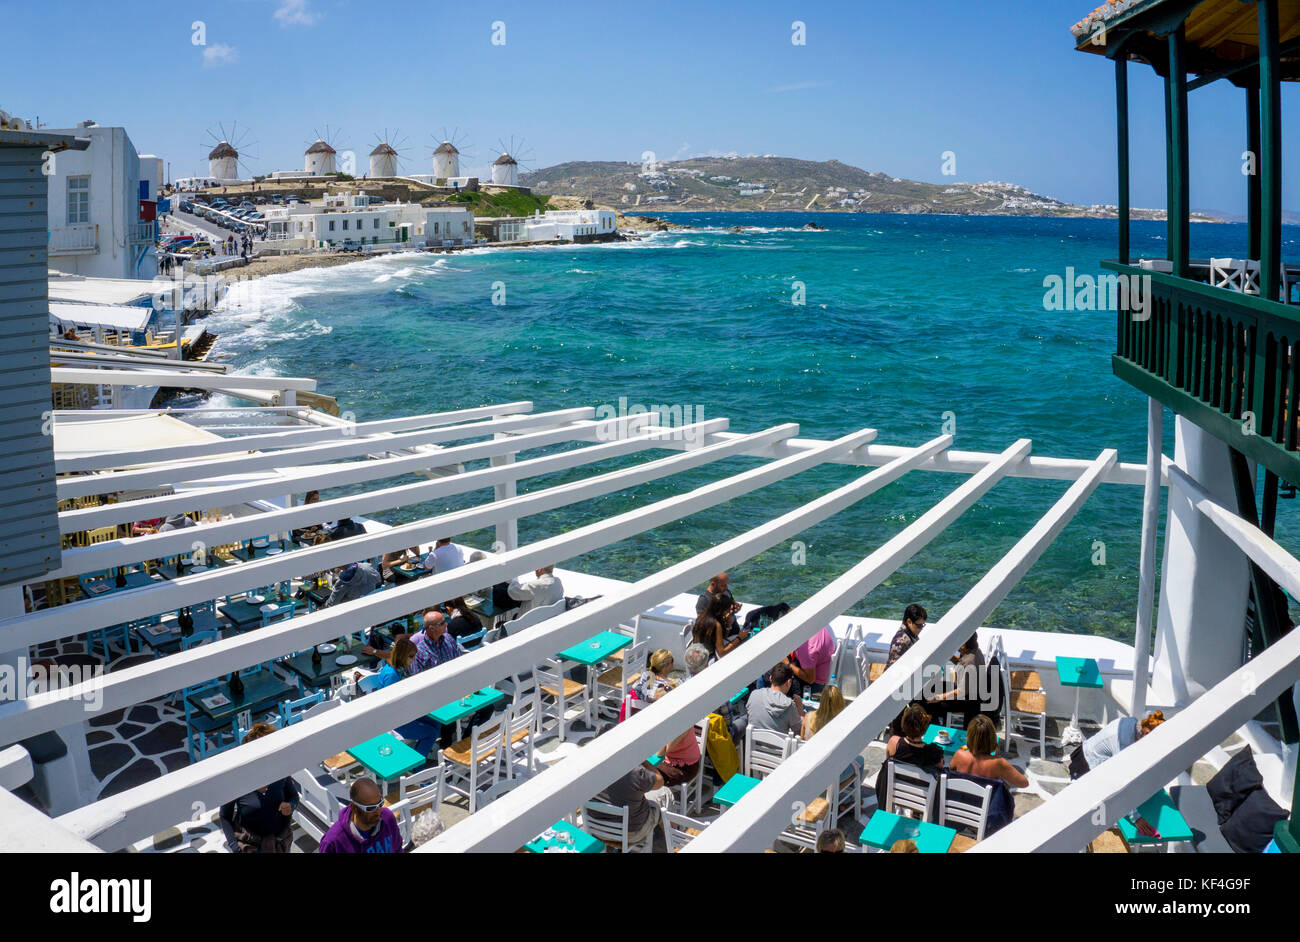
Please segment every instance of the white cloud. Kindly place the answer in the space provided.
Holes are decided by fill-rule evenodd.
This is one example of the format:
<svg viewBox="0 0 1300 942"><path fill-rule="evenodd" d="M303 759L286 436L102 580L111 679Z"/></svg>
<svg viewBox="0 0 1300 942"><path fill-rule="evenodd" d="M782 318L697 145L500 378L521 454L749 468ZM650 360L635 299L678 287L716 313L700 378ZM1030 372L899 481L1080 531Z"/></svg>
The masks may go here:
<svg viewBox="0 0 1300 942"><path fill-rule="evenodd" d="M231 64L238 61L238 54L235 48L226 44L215 43L203 48L203 63L205 68L209 68Z"/></svg>
<svg viewBox="0 0 1300 942"><path fill-rule="evenodd" d="M274 14L276 19L283 26L297 25L308 26L314 25L320 17L308 9L308 0L281 0L280 4Z"/></svg>
<svg viewBox="0 0 1300 942"><path fill-rule="evenodd" d="M768 89L768 92L775 93L780 93L826 87L830 86L833 83L825 81L805 81L792 84L780 86Z"/></svg>

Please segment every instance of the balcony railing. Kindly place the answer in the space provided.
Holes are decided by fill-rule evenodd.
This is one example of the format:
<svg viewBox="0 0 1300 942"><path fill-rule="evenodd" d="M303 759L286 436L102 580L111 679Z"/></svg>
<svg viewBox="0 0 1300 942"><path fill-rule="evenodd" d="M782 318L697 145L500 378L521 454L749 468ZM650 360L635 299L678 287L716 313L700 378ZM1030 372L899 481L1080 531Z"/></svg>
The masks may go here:
<svg viewBox="0 0 1300 942"><path fill-rule="evenodd" d="M48 255L55 256L85 254L92 254L97 251L98 226L94 224L80 224L62 227L51 228L49 232Z"/></svg>
<svg viewBox="0 0 1300 942"><path fill-rule="evenodd" d="M128 238L132 244L149 243L156 241L157 235L155 222L137 222L128 225Z"/></svg>
<svg viewBox="0 0 1300 942"><path fill-rule="evenodd" d="M1102 266L1127 277L1131 285L1150 285L1130 292L1118 305L1117 349L1112 361L1116 374L1292 483L1300 482L1300 359L1292 353L1300 337L1300 310L1254 296L1131 266L1106 261Z"/></svg>

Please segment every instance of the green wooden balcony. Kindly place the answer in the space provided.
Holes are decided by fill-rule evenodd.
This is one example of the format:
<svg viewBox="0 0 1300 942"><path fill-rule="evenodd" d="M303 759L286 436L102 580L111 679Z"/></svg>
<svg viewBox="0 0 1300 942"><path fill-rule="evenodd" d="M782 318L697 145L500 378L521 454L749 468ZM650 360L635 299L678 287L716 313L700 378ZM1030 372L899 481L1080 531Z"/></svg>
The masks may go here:
<svg viewBox="0 0 1300 942"><path fill-rule="evenodd" d="M1115 374L1293 484L1300 481L1300 361L1291 351L1300 338L1300 308L1202 283L1115 262L1103 262L1103 268L1131 278L1149 278L1150 292L1118 303L1117 346L1112 361Z"/></svg>

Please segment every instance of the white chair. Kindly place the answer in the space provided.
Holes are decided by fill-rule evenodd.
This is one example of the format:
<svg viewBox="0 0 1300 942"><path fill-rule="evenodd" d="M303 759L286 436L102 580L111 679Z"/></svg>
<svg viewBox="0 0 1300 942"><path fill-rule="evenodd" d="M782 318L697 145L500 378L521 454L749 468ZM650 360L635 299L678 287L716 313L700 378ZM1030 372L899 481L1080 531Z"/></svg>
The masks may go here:
<svg viewBox="0 0 1300 942"><path fill-rule="evenodd" d="M1242 292L1245 275L1245 265L1243 260L1232 258L1209 258L1210 284L1213 286Z"/></svg>
<svg viewBox="0 0 1300 942"><path fill-rule="evenodd" d="M427 804L431 803L435 811L444 801L447 783L447 768L440 764L399 777L398 792L399 801L410 801L411 811L419 811Z"/></svg>
<svg viewBox="0 0 1300 942"><path fill-rule="evenodd" d="M761 779L778 767L794 750L794 737L787 733L779 733L747 726L745 733L745 745L744 774L753 778Z"/></svg>
<svg viewBox="0 0 1300 942"><path fill-rule="evenodd" d="M467 798L471 815L477 810L480 793L500 779L503 727L501 721L495 720L485 724L472 727L470 736L438 752L438 764L447 767L446 789Z"/></svg>
<svg viewBox="0 0 1300 942"><path fill-rule="evenodd" d="M616 846L622 853L639 852L650 852L652 844L653 830L634 844L630 842L629 825L629 809L624 806L616 806L593 800L589 800L582 805L582 829L609 845Z"/></svg>
<svg viewBox="0 0 1300 942"><path fill-rule="evenodd" d="M523 758L523 772L518 777L521 781L534 773L534 741L539 725L538 695L534 689L532 697L519 703L512 704L504 720L504 727L501 760L502 764L501 777L513 781L516 777L516 759Z"/></svg>
<svg viewBox="0 0 1300 942"><path fill-rule="evenodd" d="M835 817L834 805L835 793L835 786L830 786L826 791L811 802L797 815L791 821L778 836L777 841L796 847L815 850L819 836L824 831L829 829Z"/></svg>
<svg viewBox="0 0 1300 942"><path fill-rule="evenodd" d="M596 690L597 712L616 722L624 697L628 690L637 683L646 670L646 662L650 647L646 640L635 644L619 653L624 655L621 664L612 667L596 676Z"/></svg>
<svg viewBox="0 0 1300 942"><path fill-rule="evenodd" d="M556 728L561 742L566 740L569 725L572 721L568 715L569 703L581 702L581 717L591 728L595 726L593 702L588 684L570 680L565 676L561 662L555 658L549 658L534 670L541 706L540 722L544 723L547 716L553 709L556 719Z"/></svg>
<svg viewBox="0 0 1300 942"><path fill-rule="evenodd" d="M966 827L974 830L976 842L984 839L986 833L988 814L993 792L993 785L983 785L964 779L951 777L944 773L939 784L938 824L951 827ZM968 800L962 800L960 796L965 796Z"/></svg>
<svg viewBox="0 0 1300 942"><path fill-rule="evenodd" d="M688 844L707 827L707 823L675 812L664 810L661 814L661 821L664 831L667 853L676 853Z"/></svg>
<svg viewBox="0 0 1300 942"><path fill-rule="evenodd" d="M562 598L558 601L549 605L532 609L505 623L508 635L512 636L518 631L537 624L553 616L565 612L567 605L566 600Z"/></svg>
<svg viewBox="0 0 1300 942"><path fill-rule="evenodd" d="M884 810L896 814L900 812L915 812L923 820L929 821L931 804L938 787L936 777L917 766L888 759L886 765L887 772Z"/></svg>
<svg viewBox="0 0 1300 942"><path fill-rule="evenodd" d="M1256 260L1243 260L1242 281L1241 289L1245 294L1260 295L1260 286L1259 282L1261 269L1260 262Z"/></svg>
<svg viewBox="0 0 1300 942"><path fill-rule="evenodd" d="M292 817L299 828L319 842L327 831L340 816L342 805L340 798L319 782L309 770L304 770L292 776L299 789L299 801Z"/></svg>

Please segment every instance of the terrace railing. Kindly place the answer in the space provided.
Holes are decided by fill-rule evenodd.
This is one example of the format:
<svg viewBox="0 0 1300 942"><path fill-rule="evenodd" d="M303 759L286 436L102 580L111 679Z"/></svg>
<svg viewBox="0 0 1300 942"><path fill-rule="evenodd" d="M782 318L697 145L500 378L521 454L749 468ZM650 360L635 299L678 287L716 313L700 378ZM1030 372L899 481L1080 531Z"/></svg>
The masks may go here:
<svg viewBox="0 0 1300 942"><path fill-rule="evenodd" d="M1133 288L1117 302L1117 344L1112 363L1115 374L1288 481L1300 483L1300 362L1293 350L1300 338L1300 312L1283 304L1207 284L1113 262L1104 262L1102 266L1121 275Z"/></svg>

